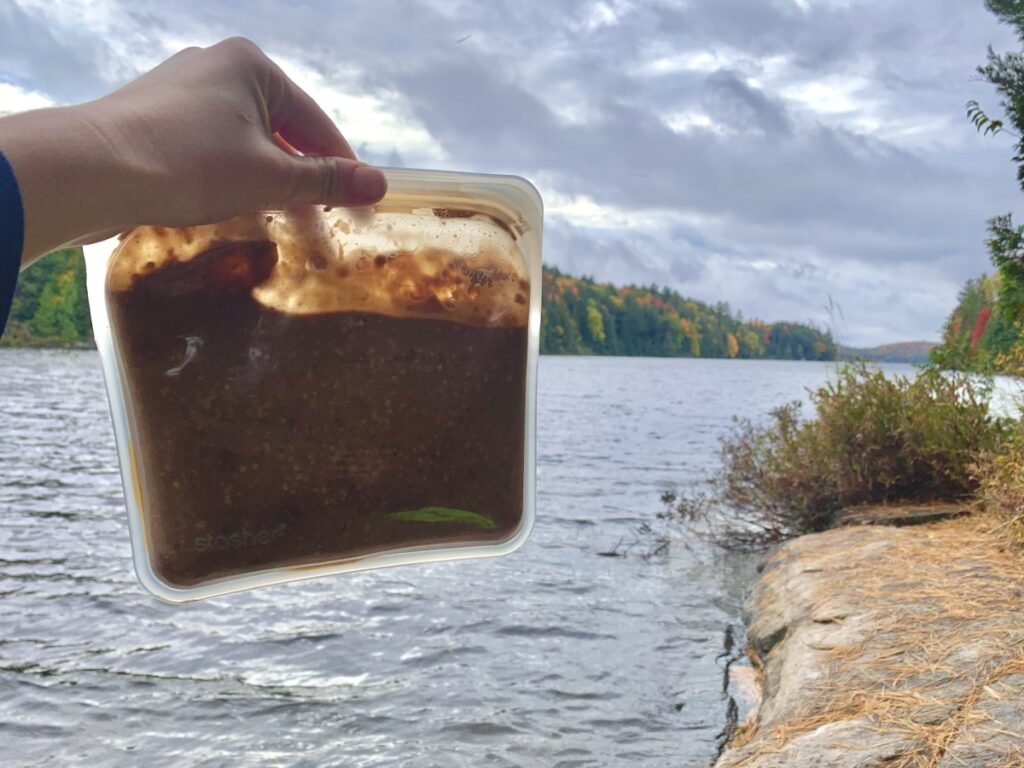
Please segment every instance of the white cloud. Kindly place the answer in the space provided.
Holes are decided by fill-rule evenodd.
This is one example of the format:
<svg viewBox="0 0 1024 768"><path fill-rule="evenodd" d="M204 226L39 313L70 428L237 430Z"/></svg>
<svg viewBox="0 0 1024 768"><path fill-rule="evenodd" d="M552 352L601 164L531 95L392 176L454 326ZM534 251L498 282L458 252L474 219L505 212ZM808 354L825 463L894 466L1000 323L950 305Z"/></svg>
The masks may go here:
<svg viewBox="0 0 1024 768"><path fill-rule="evenodd" d="M574 226L591 229L613 229L617 230L639 226L642 213L616 206L598 203L586 195L568 195L548 188L545 192L545 212L547 216L559 217Z"/></svg>
<svg viewBox="0 0 1024 768"><path fill-rule="evenodd" d="M641 72L651 75L664 75L682 72L703 73L710 73L725 68L734 68L746 59L739 51L724 49L709 49L675 52L664 54L645 62L640 68Z"/></svg>
<svg viewBox="0 0 1024 768"><path fill-rule="evenodd" d="M12 83L0 82L0 114L12 114L26 111L54 106L56 102L46 94L36 91L26 89Z"/></svg>
<svg viewBox="0 0 1024 768"><path fill-rule="evenodd" d="M614 26L617 22L617 16L611 6L604 2L598 2L593 5L585 21L585 27L589 32L604 26Z"/></svg>
<svg viewBox="0 0 1024 768"><path fill-rule="evenodd" d="M0 111L92 97L190 44L207 45L231 33L257 40L333 117L356 149L379 161L396 153L406 165L517 173L532 177L545 197L554 258L607 281L660 282L707 301L727 300L748 315L774 319L819 317L829 293L843 304L852 341L868 343L934 334L952 305L959 282L985 268L984 218L1020 205L1008 139L981 140L963 118L963 102L972 97L995 109L993 89L970 79L989 42L999 51L1017 46L1010 29L997 24L981 3L958 0L759 0L648 2L585 0L518 4L444 0L307 0L290 8L287 25L255 6L244 14L226 0L0 0Z"/></svg>
<svg viewBox="0 0 1024 768"><path fill-rule="evenodd" d="M156 65L176 49L169 46L163 30L141 27L117 0L16 0L17 5L39 18L44 19L57 38L63 38L71 33L79 37L87 36L101 42L107 54L97 61L99 75L107 84L116 85L132 78Z"/></svg>
<svg viewBox="0 0 1024 768"><path fill-rule="evenodd" d="M795 5L803 11L809 11L816 7L848 8L854 5L858 2L864 4L864 0L791 0Z"/></svg>
<svg viewBox="0 0 1024 768"><path fill-rule="evenodd" d="M864 95L871 91L872 84L865 78L859 76L833 75L822 79L794 83L781 88L780 93L784 98L814 112L825 115L845 115L872 112L878 107L877 99Z"/></svg>
<svg viewBox="0 0 1024 768"><path fill-rule="evenodd" d="M630 4L621 0L616 0L612 2L599 1L592 4L584 16L583 29L589 33L605 27L613 27L619 24L622 18L630 8Z"/></svg>
<svg viewBox="0 0 1024 768"><path fill-rule="evenodd" d="M664 117L665 124L674 132L684 134L700 130L709 131L721 136L726 136L733 132L729 127L712 119L707 113L697 110L688 110L670 113Z"/></svg>
<svg viewBox="0 0 1024 768"><path fill-rule="evenodd" d="M573 226L582 228L592 232L606 231L613 234L628 230L632 230L665 237L675 228L682 226L698 228L724 225L722 220L706 214L677 208L634 208L598 202L586 194L569 194L559 190L555 179L542 176L537 180L544 196L546 216L560 219Z"/></svg>
<svg viewBox="0 0 1024 768"><path fill-rule="evenodd" d="M414 116L402 94L396 91L383 89L370 92L361 87L359 71L352 69L335 72L330 79L309 67L269 51L272 57L292 79L308 92L336 123L356 150L362 147L378 155L384 155L397 150L406 162L431 165L445 164L447 157L443 149Z"/></svg>

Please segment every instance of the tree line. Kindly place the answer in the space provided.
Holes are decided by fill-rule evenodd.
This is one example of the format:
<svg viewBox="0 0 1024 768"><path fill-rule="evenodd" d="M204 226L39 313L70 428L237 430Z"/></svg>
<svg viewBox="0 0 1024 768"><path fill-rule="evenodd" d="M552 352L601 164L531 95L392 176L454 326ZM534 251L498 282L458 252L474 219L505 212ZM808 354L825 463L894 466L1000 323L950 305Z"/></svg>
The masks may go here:
<svg viewBox="0 0 1024 768"><path fill-rule="evenodd" d="M684 297L669 289L655 287L620 287L566 275L554 268L544 268L541 353L564 354L829 360L836 358L836 346L828 332L800 323L743 322L725 303L710 305ZM40 260L20 276L7 329L2 340L3 346L75 346L91 344L92 336L85 282L85 265L80 249L63 249Z"/></svg>
<svg viewBox="0 0 1024 768"><path fill-rule="evenodd" d="M541 352L548 354L579 354L674 357L769 358L808 360L834 360L838 351L830 333L807 324L787 322L770 324L756 320L744 322L724 301L711 305L684 297L669 288L628 286L620 287L566 275L554 268L545 268L543 276L543 314L541 334Z"/></svg>
<svg viewBox="0 0 1024 768"><path fill-rule="evenodd" d="M85 278L85 265L81 249L71 248L56 251L39 260L19 276L8 322L0 346L80 346L91 345L93 340Z"/></svg>

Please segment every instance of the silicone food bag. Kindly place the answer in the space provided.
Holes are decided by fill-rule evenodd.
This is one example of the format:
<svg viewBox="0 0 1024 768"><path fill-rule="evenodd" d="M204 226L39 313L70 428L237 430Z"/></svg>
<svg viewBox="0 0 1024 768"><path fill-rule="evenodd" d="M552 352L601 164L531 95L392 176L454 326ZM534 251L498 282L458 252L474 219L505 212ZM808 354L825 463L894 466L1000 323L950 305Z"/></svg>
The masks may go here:
<svg viewBox="0 0 1024 768"><path fill-rule="evenodd" d="M533 524L535 403L540 313L542 207L534 187L519 178L390 169L388 195L374 208L266 212L184 230L146 227L86 249L90 306L107 388L126 499L135 568L142 583L160 599L179 602L298 579L392 565L510 553L524 542Z"/></svg>

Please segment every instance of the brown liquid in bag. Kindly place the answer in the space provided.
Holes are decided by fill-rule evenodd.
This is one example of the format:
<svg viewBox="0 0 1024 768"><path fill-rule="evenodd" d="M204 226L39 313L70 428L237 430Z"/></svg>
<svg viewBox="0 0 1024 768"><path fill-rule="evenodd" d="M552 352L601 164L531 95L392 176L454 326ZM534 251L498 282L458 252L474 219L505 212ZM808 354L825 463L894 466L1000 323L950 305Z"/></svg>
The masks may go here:
<svg viewBox="0 0 1024 768"><path fill-rule="evenodd" d="M359 311L287 313L256 300L253 290L281 270L277 243L267 240L212 242L184 261L171 254L160 263L145 262L130 279L120 276L107 298L132 409L142 511L154 570L167 583L182 587L255 570L330 562L409 547L509 540L522 521L527 334L523 311L491 313L495 326L449 319L439 282L453 279L459 296L486 288L495 276L451 257L437 274L403 279L412 318ZM529 286L515 277L515 304L525 304ZM388 269L416 260L410 254L388 254ZM358 269L384 270L380 260Z"/></svg>

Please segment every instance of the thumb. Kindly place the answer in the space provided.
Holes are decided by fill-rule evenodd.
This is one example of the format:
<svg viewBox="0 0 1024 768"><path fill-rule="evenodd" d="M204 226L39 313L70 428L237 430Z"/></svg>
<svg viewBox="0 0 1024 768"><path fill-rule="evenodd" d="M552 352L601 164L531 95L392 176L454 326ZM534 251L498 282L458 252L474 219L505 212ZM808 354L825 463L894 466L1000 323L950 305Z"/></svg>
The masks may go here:
<svg viewBox="0 0 1024 768"><path fill-rule="evenodd" d="M324 156L306 156L276 151L277 157L271 167L267 180L267 207L280 207L284 208L315 204L346 206L372 204L381 199L387 190L387 182L383 173L378 169L347 158Z"/></svg>

